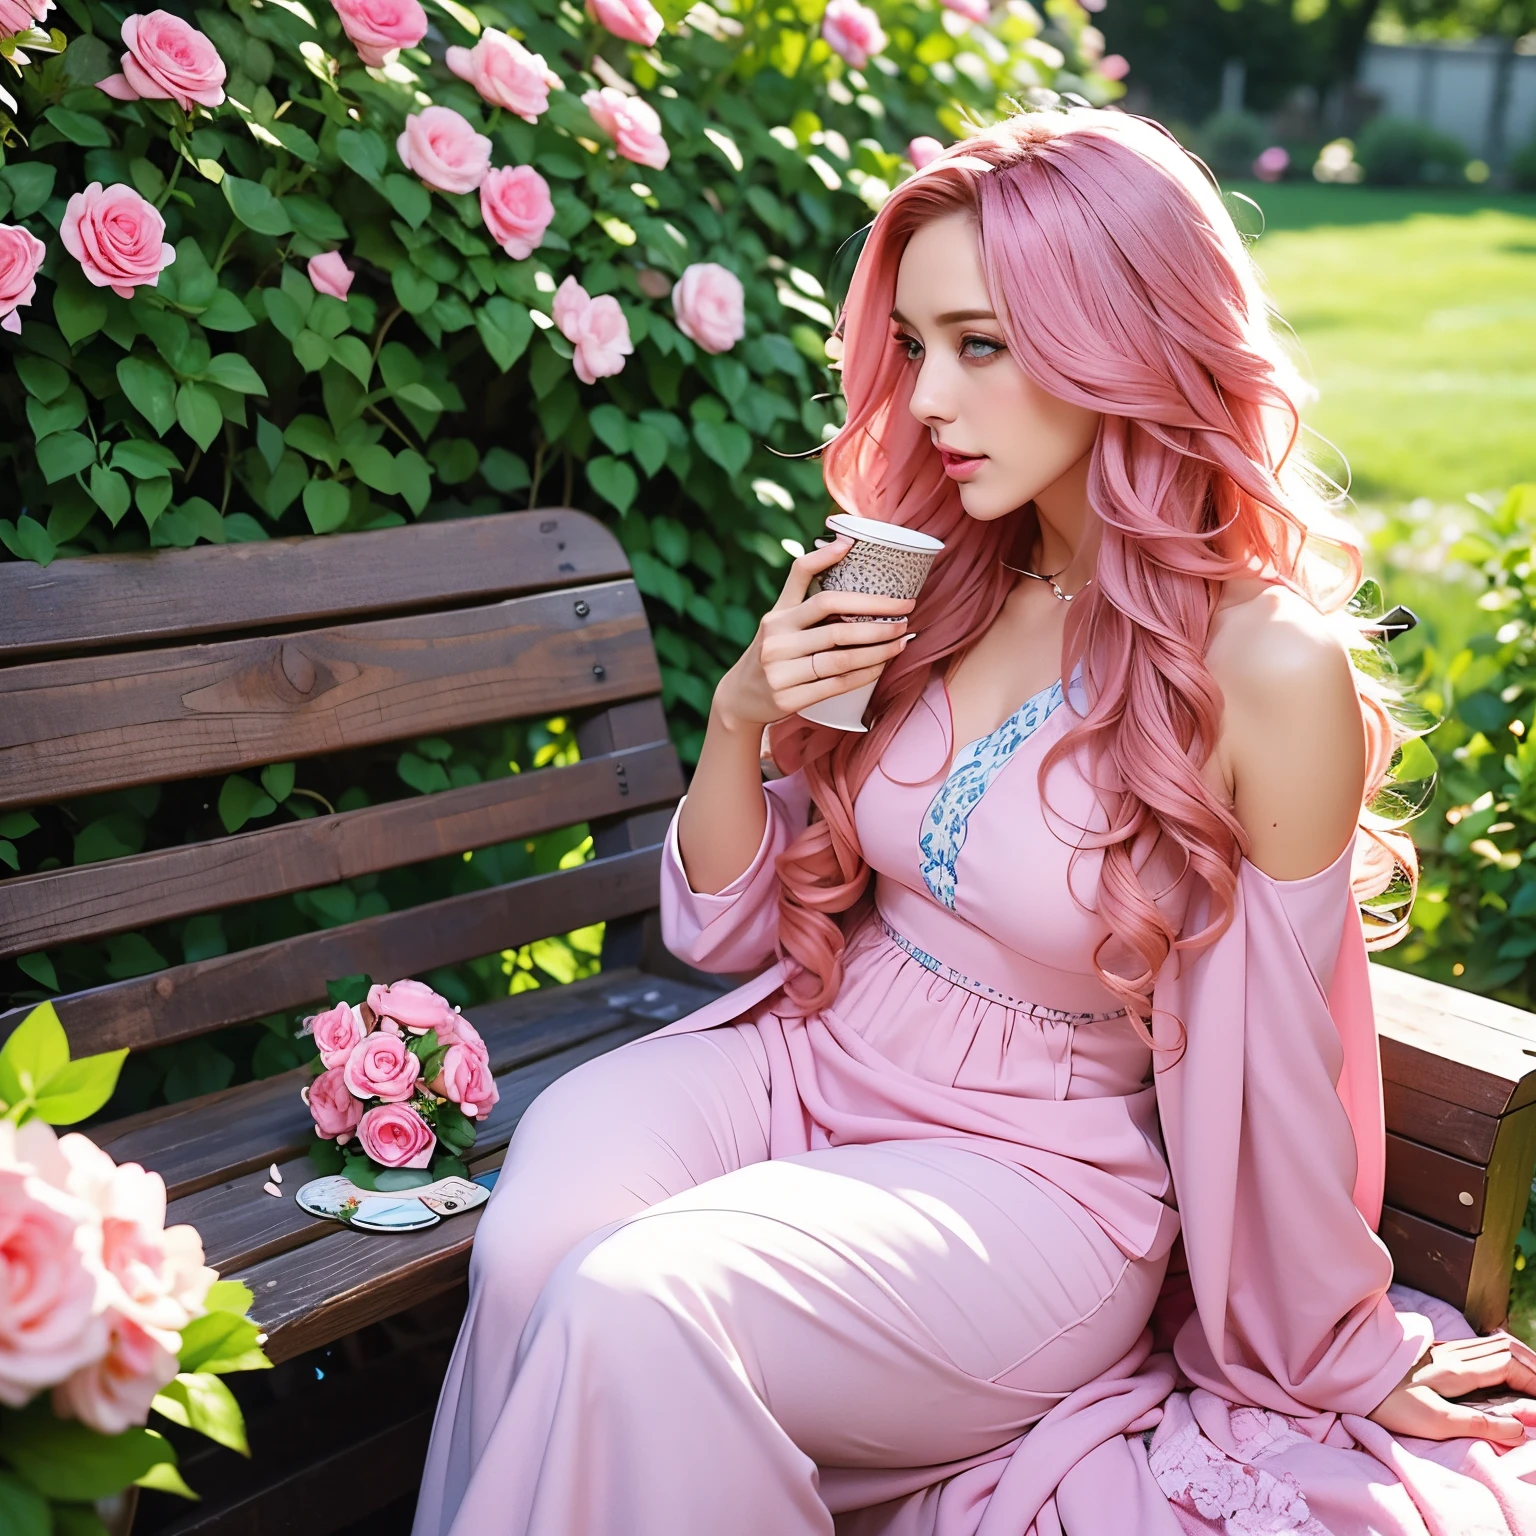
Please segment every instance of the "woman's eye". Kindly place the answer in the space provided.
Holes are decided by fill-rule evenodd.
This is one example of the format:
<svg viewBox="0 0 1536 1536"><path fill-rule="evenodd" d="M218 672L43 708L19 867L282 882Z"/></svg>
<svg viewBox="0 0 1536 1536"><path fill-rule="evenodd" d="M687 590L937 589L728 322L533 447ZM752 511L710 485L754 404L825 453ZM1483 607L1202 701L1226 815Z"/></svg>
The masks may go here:
<svg viewBox="0 0 1536 1536"><path fill-rule="evenodd" d="M893 339L902 349L907 360L916 361L917 355L912 349L917 347L920 351L921 344L911 337L898 336Z"/></svg>
<svg viewBox="0 0 1536 1536"><path fill-rule="evenodd" d="M984 337L978 336L967 336L962 343L962 351L965 355L978 359L988 357L1003 350L1002 345ZM964 352L974 344L989 349L985 352Z"/></svg>

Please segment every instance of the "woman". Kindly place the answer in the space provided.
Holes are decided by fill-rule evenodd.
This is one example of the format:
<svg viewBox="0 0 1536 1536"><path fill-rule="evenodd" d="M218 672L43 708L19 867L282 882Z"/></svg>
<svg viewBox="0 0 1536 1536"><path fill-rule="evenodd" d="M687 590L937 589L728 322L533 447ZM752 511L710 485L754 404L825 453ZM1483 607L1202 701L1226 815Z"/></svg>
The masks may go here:
<svg viewBox="0 0 1536 1536"><path fill-rule="evenodd" d="M668 947L701 968L760 976L702 1012L572 1071L524 1117L476 1237L468 1314L443 1392L417 1517L416 1536L735 1536L1240 1532L1536 1531L1536 1463L1524 1444L1536 1403L1493 1414L1453 1401L1476 1386L1536 1390L1532 1353L1504 1336L1463 1340L1464 1319L1394 1310L1381 1241L1381 1107L1363 935L1351 884L1357 829L1399 737L1382 688L1353 669L1361 631L1340 610L1360 576L1358 549L1317 531L1293 443L1297 388L1270 336L1253 269L1218 197L1170 138L1123 113L1023 113L958 145L896 191L873 224L842 315L848 423L824 453L828 489L849 509L931 532L947 545L917 603L806 592L847 541L799 558L753 644L719 684L697 773L667 842L662 911ZM867 736L810 726L793 712L878 677ZM1380 890L1395 846L1372 834L1359 859ZM784 776L762 787L758 754L765 725Z"/></svg>

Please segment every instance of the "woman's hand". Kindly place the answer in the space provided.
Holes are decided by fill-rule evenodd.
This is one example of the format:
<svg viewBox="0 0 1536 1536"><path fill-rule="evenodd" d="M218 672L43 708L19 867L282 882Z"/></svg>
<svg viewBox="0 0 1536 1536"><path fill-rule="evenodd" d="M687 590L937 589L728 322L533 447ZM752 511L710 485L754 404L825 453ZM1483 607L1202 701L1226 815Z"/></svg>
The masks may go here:
<svg viewBox="0 0 1536 1536"><path fill-rule="evenodd" d="M915 605L912 600L845 592L823 592L806 599L810 579L842 559L854 541L842 536L794 560L778 601L764 617L749 648L721 680L714 695L713 712L730 731L755 730L823 700L874 681L909 638L906 616ZM870 615L862 622L822 622L843 614Z"/></svg>
<svg viewBox="0 0 1536 1536"><path fill-rule="evenodd" d="M1457 1403L1449 1400L1481 1388L1507 1387L1517 1393L1536 1393L1536 1352L1506 1334L1434 1343L1428 1358L1414 1368L1368 1417L1395 1434L1434 1440L1482 1438L1507 1446L1522 1443L1527 1425L1536 1427L1536 1401L1528 1399L1491 1412L1477 1405Z"/></svg>

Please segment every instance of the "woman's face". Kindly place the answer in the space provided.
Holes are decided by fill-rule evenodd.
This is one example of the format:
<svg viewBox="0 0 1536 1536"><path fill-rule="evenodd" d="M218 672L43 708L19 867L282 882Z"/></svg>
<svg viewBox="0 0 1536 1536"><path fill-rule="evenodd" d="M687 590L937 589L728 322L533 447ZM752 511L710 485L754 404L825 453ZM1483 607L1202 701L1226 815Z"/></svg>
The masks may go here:
<svg viewBox="0 0 1536 1536"><path fill-rule="evenodd" d="M900 262L891 331L908 355L913 376L910 409L944 459L946 472L958 481L962 507L971 516L984 521L1001 518L1046 493L1089 455L1098 430L1099 413L1059 400L1035 383L1007 349L981 271L977 226L969 212L956 212L924 224L911 237Z"/></svg>

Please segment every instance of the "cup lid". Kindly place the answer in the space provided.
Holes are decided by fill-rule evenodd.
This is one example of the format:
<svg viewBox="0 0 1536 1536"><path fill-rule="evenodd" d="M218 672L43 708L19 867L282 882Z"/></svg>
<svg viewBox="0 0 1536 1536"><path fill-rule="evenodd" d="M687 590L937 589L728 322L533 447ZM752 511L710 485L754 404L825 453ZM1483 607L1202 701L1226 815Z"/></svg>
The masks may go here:
<svg viewBox="0 0 1536 1536"><path fill-rule="evenodd" d="M847 513L838 513L827 516L826 525L837 532L851 537L907 550L936 554L944 548L942 541L916 530L886 521L871 519Z"/></svg>

